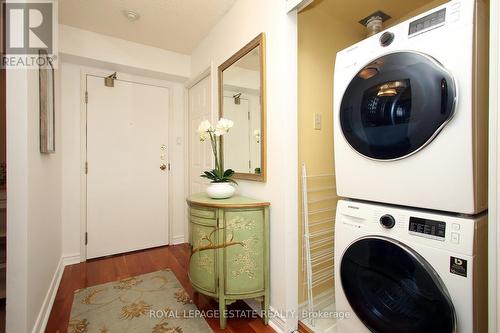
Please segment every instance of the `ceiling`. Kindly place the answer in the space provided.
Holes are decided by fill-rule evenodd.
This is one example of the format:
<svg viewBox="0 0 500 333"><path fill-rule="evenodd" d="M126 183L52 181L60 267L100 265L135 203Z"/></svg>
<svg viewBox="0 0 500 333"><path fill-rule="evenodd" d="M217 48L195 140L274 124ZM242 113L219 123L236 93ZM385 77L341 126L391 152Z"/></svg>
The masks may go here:
<svg viewBox="0 0 500 333"><path fill-rule="evenodd" d="M59 23L102 34L152 46L185 54L190 54L198 44L225 13L229 10L236 0L60 0L59 5ZM123 14L123 10L132 10L140 14L140 19L131 23Z"/></svg>
<svg viewBox="0 0 500 333"><path fill-rule="evenodd" d="M353 24L360 29L360 31L366 30L362 25L357 23L369 15L379 10L384 12L392 17L392 18L383 24L388 27L406 17L411 13L411 17L416 15L421 12L437 6L449 0L359 0L340 1L336 0L316 0L305 10L322 10L327 14L341 21L349 24Z"/></svg>

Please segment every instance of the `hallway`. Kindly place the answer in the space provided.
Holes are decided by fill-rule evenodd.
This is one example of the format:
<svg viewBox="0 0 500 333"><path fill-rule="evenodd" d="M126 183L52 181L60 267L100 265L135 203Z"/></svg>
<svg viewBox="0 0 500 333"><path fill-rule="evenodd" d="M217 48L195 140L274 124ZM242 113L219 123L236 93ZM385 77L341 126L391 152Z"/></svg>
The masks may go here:
<svg viewBox="0 0 500 333"><path fill-rule="evenodd" d="M189 244L178 245L161 247L119 255L92 260L83 263L72 265L66 267L61 281L45 332L50 333L65 333L67 330L74 292L79 289L122 279L163 269L169 267L192 298L195 305L201 310L218 310L218 304L210 298L200 294L194 294L187 275L189 256ZM215 332L244 333L253 333L257 332L268 333L276 332L269 326L265 326L260 318L249 318L229 319L227 327L225 331L220 330L218 318L207 318L207 322ZM249 310L248 306L241 300L227 307L232 310Z"/></svg>

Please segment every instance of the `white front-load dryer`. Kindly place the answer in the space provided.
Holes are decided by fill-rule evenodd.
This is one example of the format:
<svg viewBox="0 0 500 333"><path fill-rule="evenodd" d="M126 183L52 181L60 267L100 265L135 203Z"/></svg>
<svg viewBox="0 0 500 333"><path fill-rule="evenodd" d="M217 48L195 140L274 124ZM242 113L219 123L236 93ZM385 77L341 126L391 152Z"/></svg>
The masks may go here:
<svg viewBox="0 0 500 333"><path fill-rule="evenodd" d="M352 201L339 201L337 206L335 236L335 284L336 310L342 312L344 318L337 321L337 333L483 333L487 331L487 214L480 214L473 218L391 206Z"/></svg>
<svg viewBox="0 0 500 333"><path fill-rule="evenodd" d="M485 38L487 38L485 8L481 0L454 0L369 38L338 53L336 59L334 78L334 140L336 183L339 196L400 205L469 214L481 212L487 209L487 55Z"/></svg>

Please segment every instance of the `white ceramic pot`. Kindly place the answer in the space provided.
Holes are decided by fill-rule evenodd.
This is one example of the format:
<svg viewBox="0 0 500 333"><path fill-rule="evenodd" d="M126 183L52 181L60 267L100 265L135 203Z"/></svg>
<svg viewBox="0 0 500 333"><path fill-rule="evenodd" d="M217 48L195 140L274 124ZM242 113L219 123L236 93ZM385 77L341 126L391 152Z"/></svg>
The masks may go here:
<svg viewBox="0 0 500 333"><path fill-rule="evenodd" d="M231 197L235 192L235 187L230 183L225 182L223 183L212 183L207 187L206 191L209 197L213 198L214 199L223 199Z"/></svg>

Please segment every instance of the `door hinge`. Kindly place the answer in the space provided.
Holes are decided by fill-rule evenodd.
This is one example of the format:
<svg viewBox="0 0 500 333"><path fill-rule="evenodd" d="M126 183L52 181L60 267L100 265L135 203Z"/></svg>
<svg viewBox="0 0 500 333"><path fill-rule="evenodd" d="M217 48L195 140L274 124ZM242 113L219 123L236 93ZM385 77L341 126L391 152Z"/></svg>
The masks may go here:
<svg viewBox="0 0 500 333"><path fill-rule="evenodd" d="M85 162L85 174L88 174L88 162Z"/></svg>
<svg viewBox="0 0 500 333"><path fill-rule="evenodd" d="M248 163L249 169L251 169L251 160L249 160Z"/></svg>
<svg viewBox="0 0 500 333"><path fill-rule="evenodd" d="M85 103L88 104L88 91L85 91Z"/></svg>
<svg viewBox="0 0 500 333"><path fill-rule="evenodd" d="M85 245L89 244L88 243L88 232L85 232Z"/></svg>
<svg viewBox="0 0 500 333"><path fill-rule="evenodd" d="M247 114L248 116L248 120L250 120L250 112L249 110Z"/></svg>

